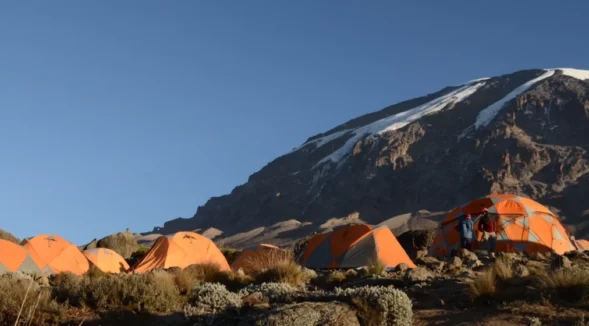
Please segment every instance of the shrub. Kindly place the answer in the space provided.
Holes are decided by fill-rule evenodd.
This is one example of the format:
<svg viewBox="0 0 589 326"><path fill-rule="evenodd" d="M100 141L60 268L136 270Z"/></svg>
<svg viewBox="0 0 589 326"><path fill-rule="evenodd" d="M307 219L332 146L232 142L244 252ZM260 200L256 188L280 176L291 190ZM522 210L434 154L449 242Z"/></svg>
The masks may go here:
<svg viewBox="0 0 589 326"><path fill-rule="evenodd" d="M589 297L589 271L578 269L560 269L551 272L542 274L538 276L538 282L541 288L555 299L571 303L579 303L586 302Z"/></svg>
<svg viewBox="0 0 589 326"><path fill-rule="evenodd" d="M202 264L194 264L189 266L184 269L175 269L170 272L173 274L175 283L181 294L187 294L190 292L197 282L216 282L217 276L220 272L220 268L218 264L210 263L206 263Z"/></svg>
<svg viewBox="0 0 589 326"><path fill-rule="evenodd" d="M226 259L229 264L232 264L236 257L240 255L242 251L242 250L230 248L220 248L220 250Z"/></svg>
<svg viewBox="0 0 589 326"><path fill-rule="evenodd" d="M288 284L282 283L264 283L257 285L250 285L241 290L239 294L242 298L253 293L260 292L265 297L274 302L276 301L281 302L287 301L293 293L297 293L298 289Z"/></svg>
<svg viewBox="0 0 589 326"><path fill-rule="evenodd" d="M139 244L136 251L133 252L130 257L127 261L130 266L134 265L136 263L145 257L145 255L149 252L150 248L144 245L140 244Z"/></svg>
<svg viewBox="0 0 589 326"><path fill-rule="evenodd" d="M285 262L283 263L277 264L272 267L267 269L260 272L255 275L256 282L260 284L263 283L273 282L280 283L286 283L293 286L299 286L308 283L312 276L304 270L301 266L293 262Z"/></svg>
<svg viewBox="0 0 589 326"><path fill-rule="evenodd" d="M469 293L472 300L476 302L482 302L487 303L490 301L494 300L496 293L496 277L494 272L490 271L481 274L474 279L469 288Z"/></svg>
<svg viewBox="0 0 589 326"><path fill-rule="evenodd" d="M507 256L503 255L496 258L492 271L495 273L495 276L502 280L512 278L514 275L513 270L514 266L512 261L509 256Z"/></svg>
<svg viewBox="0 0 589 326"><path fill-rule="evenodd" d="M232 271L224 271L216 274L214 278L214 283L219 283L225 285L228 290L233 291L237 291L252 283L254 281L253 277L243 273Z"/></svg>
<svg viewBox="0 0 589 326"><path fill-rule="evenodd" d="M68 272L64 272L52 276L49 280L52 287L52 295L55 300L60 303L66 303L75 307L82 307L84 303L84 299L83 278L72 273Z"/></svg>
<svg viewBox="0 0 589 326"><path fill-rule="evenodd" d="M108 309L119 310L123 308L138 311L144 311L150 313L166 313L180 308L184 301L175 285L173 276L165 271L155 271L148 274L120 275L111 275L88 282L85 286L85 290L87 294L87 303L91 306L98 309Z"/></svg>
<svg viewBox="0 0 589 326"><path fill-rule="evenodd" d="M102 277L104 277L108 274L106 273L105 273L94 265L92 264L90 268L86 274L86 276L90 278L91 279L96 279Z"/></svg>
<svg viewBox="0 0 589 326"><path fill-rule="evenodd" d="M412 302L404 292L393 288L380 286L372 287L367 286L358 288L348 288L344 290L336 288L335 294L349 299L358 311L358 317L362 320L364 325L387 325L408 326L413 324Z"/></svg>
<svg viewBox="0 0 589 326"><path fill-rule="evenodd" d="M227 290L224 286L218 283L203 283L205 284L198 285L191 291L188 303L184 308L184 313L186 317L200 316L206 314L215 313L229 309L240 307L242 302L240 296Z"/></svg>
<svg viewBox="0 0 589 326"><path fill-rule="evenodd" d="M379 259L373 261L368 265L367 274L370 275L382 275L382 274L385 270L387 266L386 264Z"/></svg>
<svg viewBox="0 0 589 326"><path fill-rule="evenodd" d="M56 302L51 299L51 294L49 290L38 286L34 281L26 279L20 279L11 274L0 275L0 325L17 325L17 320L27 325L41 325L48 320L59 321L65 309Z"/></svg>

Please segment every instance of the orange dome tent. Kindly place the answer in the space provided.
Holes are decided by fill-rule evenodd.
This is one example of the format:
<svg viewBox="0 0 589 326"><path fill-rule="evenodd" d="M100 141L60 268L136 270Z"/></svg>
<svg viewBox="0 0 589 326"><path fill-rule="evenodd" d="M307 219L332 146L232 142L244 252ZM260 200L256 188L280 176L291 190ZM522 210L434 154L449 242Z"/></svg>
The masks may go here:
<svg viewBox="0 0 589 326"><path fill-rule="evenodd" d="M46 275L57 274L63 272L70 272L80 276L89 270L89 265L88 261L85 257L75 245L60 237L55 235L42 234L23 241L22 243L24 247L29 253L33 259Z"/></svg>
<svg viewBox="0 0 589 326"><path fill-rule="evenodd" d="M264 268L272 264L272 263L286 260L290 258L290 253L273 245L265 244L261 244L253 250L245 250L235 259L231 265L232 270L236 270L241 269L247 272Z"/></svg>
<svg viewBox="0 0 589 326"><path fill-rule="evenodd" d="M516 251L530 253L552 251L558 254L562 254L575 249L565 229L556 216L546 207L528 198L514 195L496 194L474 200L453 210L444 218L436 235L431 250L431 254L439 256L447 255L454 249L459 249L459 233L455 228L460 218L466 214L472 214L476 238L480 239L482 235L478 231L478 215L482 212L483 208L487 208L490 214L497 217L497 243L496 250L509 252ZM476 239L473 243L473 249L479 249L480 245Z"/></svg>
<svg viewBox="0 0 589 326"><path fill-rule="evenodd" d="M582 251L586 251L589 250L589 242L588 240L580 239L578 240L574 240L574 243L577 249L578 250Z"/></svg>
<svg viewBox="0 0 589 326"><path fill-rule="evenodd" d="M192 264L213 263L218 264L221 270L230 270L229 264L224 256L214 243L209 239L203 236L193 232L179 232L172 235L159 237L145 256L134 266L133 271L141 273L160 268L166 269L173 267L184 268Z"/></svg>
<svg viewBox="0 0 589 326"><path fill-rule="evenodd" d="M31 272L38 275L42 275L43 274L40 268L34 261L26 249L19 245L6 240L0 239L0 274L19 271L24 272Z"/></svg>
<svg viewBox="0 0 589 326"><path fill-rule="evenodd" d="M394 267L399 264L404 263L413 268L415 265L404 250L388 227L383 226L373 230L370 226L363 224L343 227L328 233L319 234L310 239L301 259L301 264L310 268L355 268L369 265L378 260L382 261L387 267Z"/></svg>
<svg viewBox="0 0 589 326"><path fill-rule="evenodd" d="M85 250L83 253L90 263L103 272L108 273L120 273L129 270L129 266L127 262L118 253L113 250L105 248L95 248L93 249Z"/></svg>

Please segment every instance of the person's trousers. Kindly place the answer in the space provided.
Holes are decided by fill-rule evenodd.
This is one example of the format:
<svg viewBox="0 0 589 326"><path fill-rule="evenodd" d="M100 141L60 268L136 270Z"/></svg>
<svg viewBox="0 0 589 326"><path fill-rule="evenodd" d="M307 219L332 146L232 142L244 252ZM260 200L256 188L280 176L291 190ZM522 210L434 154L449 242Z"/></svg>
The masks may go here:
<svg viewBox="0 0 589 326"><path fill-rule="evenodd" d="M483 241L487 250L490 252L494 252L496 247L496 244L497 236L495 232L488 232L484 231L483 234Z"/></svg>
<svg viewBox="0 0 589 326"><path fill-rule="evenodd" d="M472 246L472 241L471 239L463 238L461 240L461 246L464 250L465 249L471 250Z"/></svg>

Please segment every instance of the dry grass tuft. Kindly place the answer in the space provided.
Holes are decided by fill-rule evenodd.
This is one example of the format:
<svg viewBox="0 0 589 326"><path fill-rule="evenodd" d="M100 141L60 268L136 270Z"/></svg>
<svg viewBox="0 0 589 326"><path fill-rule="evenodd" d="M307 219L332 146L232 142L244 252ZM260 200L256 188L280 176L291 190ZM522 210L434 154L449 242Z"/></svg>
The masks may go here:
<svg viewBox="0 0 589 326"><path fill-rule="evenodd" d="M354 306L357 311L358 316L362 322L362 325L369 326L379 326L383 325L383 317L381 313L378 309L374 309L369 303L367 298L357 297L352 298L352 302Z"/></svg>
<svg viewBox="0 0 589 326"><path fill-rule="evenodd" d="M188 294L197 282L201 283L204 282L215 282L217 276L220 272L220 268L218 264L210 263L203 264L197 264L191 265L183 269L176 268L169 271L174 276L175 284L182 295Z"/></svg>
<svg viewBox="0 0 589 326"><path fill-rule="evenodd" d="M273 266L256 274L255 277L257 283L265 283L269 282L280 283L285 283L294 286L298 286L303 285L308 283L311 278L307 272L299 265L291 261L279 263Z"/></svg>
<svg viewBox="0 0 589 326"><path fill-rule="evenodd" d="M469 290L469 294L472 300L476 302L483 303L487 303L494 300L497 292L496 283L496 277L494 272L490 271L481 274L477 277L474 280L470 285Z"/></svg>
<svg viewBox="0 0 589 326"><path fill-rule="evenodd" d="M285 250L268 249L262 254L258 254L254 256L249 258L244 262L244 266L246 270L253 271L258 271L267 269L272 268L278 265L282 265L288 263L294 262L294 257L293 252Z"/></svg>
<svg viewBox="0 0 589 326"><path fill-rule="evenodd" d="M501 256L496 259L494 264L493 265L492 270L495 274L496 277L502 280L509 279L513 277L514 276L514 272L513 271L514 265L511 259L510 259L506 256Z"/></svg>
<svg viewBox="0 0 589 326"><path fill-rule="evenodd" d="M368 265L367 274L370 275L382 275L386 268L386 264L379 259L378 259L374 261L373 261Z"/></svg>
<svg viewBox="0 0 589 326"><path fill-rule="evenodd" d="M560 269L558 270L544 273L537 276L538 283L543 290L553 297L553 299L570 303L584 303L588 301L589 297L589 271L578 269Z"/></svg>
<svg viewBox="0 0 589 326"><path fill-rule="evenodd" d="M0 325L44 325L52 322L56 323L60 321L65 311L65 307L52 300L50 291L37 285L34 281L26 279L19 279L10 274L0 275Z"/></svg>

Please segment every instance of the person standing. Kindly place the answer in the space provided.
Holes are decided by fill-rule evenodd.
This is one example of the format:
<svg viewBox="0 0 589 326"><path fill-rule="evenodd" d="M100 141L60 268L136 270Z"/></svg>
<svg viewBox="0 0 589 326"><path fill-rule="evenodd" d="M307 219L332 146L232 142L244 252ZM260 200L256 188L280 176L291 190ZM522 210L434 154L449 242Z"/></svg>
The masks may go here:
<svg viewBox="0 0 589 326"><path fill-rule="evenodd" d="M480 220L478 226L479 231L483 232L483 236L482 238L484 243L486 243L487 249L489 253L493 252L495 251L497 235L496 234L496 223L494 219L490 215L487 208L483 208L483 211L480 216Z"/></svg>
<svg viewBox="0 0 589 326"><path fill-rule="evenodd" d="M456 228L460 234L460 246L464 249L471 250L472 246L472 242L474 234L474 227L472 219L470 214L466 214L459 222Z"/></svg>

